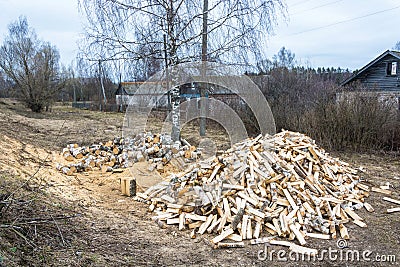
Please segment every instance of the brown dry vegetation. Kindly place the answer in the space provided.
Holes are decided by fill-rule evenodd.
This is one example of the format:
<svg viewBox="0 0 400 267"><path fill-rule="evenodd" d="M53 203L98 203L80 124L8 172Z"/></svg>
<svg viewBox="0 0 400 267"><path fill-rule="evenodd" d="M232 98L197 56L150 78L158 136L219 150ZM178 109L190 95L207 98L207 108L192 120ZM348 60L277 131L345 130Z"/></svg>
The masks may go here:
<svg viewBox="0 0 400 267"><path fill-rule="evenodd" d="M131 198L120 196L118 178L129 174L128 170L121 174L103 174L96 172L74 176L65 176L55 170L55 163L60 160L59 151L68 143L90 144L94 142L104 141L121 134L123 114L115 113L104 113L74 109L64 106L56 106L51 113L32 114L17 102L1 101L0 106L0 203L3 198L4 205L0 207L0 266L142 266L146 265L177 266L261 266L270 265L269 261L259 261L256 253L265 247L246 244L246 248L213 250L202 237L191 240L188 231L179 232L175 227L161 229L153 222L145 204L133 201ZM349 249L358 251L371 250L373 259L377 254L396 255L396 261L400 261L400 227L399 214L385 214L385 208L396 206L382 200L383 195L372 192L368 202L374 206L375 212L370 214L364 210L358 212L369 226L364 229L350 223L348 227L350 235ZM374 154L336 153L334 154L357 167L362 166L365 170L364 176L368 184L377 186L390 182L394 187L393 198L399 199L400 175L400 162L398 156L385 154ZM279 262L275 260L272 266L395 266L395 263L328 261L297 261ZM320 249L331 247L336 250L336 241L309 240L308 246ZM226 146L226 138L220 134L220 129L210 129L213 140L217 140L220 147ZM196 130L192 125L187 125L185 135ZM275 246L271 248L277 250L285 248ZM151 124L156 124L157 120L153 118ZM195 136L191 142L198 141ZM40 166L40 170L31 178Z"/></svg>

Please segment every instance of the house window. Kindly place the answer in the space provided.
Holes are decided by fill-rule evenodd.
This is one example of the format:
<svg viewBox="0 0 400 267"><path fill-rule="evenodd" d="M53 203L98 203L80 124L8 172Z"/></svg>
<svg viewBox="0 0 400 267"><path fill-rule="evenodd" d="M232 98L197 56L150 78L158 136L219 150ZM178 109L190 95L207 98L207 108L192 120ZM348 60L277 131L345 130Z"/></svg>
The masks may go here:
<svg viewBox="0 0 400 267"><path fill-rule="evenodd" d="M386 74L389 75L393 76L397 75L397 62L391 62L387 64Z"/></svg>

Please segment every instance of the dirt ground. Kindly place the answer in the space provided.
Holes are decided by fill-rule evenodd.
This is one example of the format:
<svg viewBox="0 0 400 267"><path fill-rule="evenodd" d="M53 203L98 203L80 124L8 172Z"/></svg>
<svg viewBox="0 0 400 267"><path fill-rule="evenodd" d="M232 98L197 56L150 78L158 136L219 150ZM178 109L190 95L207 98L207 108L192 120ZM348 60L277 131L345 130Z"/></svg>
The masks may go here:
<svg viewBox="0 0 400 267"><path fill-rule="evenodd" d="M55 169L55 163L61 161L60 151L68 142L86 145L101 141L106 141L121 134L124 113L105 113L73 109L62 105L55 106L50 113L32 114L17 102L9 100L0 101L0 266L270 266L397 266L400 261L400 226L399 213L386 214L386 208L397 206L382 200L383 194L372 192L367 201L375 207L375 212L369 213L363 209L357 212L367 224L368 228L361 228L351 223L347 224L350 236L346 250L338 250L336 240L309 240L307 246L321 250L331 248L338 259L326 255L324 260L314 260L278 259L276 252L273 259L259 257L260 250L265 250L264 245L251 245L246 243L245 248L215 250L208 245L209 236L205 235L194 239L189 239L189 231L179 231L174 226L162 230L152 221L146 205L121 195L119 189L119 178L130 175L128 170L118 174L95 172L66 177ZM400 175L400 157L393 154L373 153L344 153L334 152L335 156L365 170L363 174L367 184L378 186L389 182L392 186L392 198L399 199ZM208 129L212 139L218 143L218 148L225 148L228 140L219 134L220 129ZM360 260L346 260L339 252L359 252ZM268 248L268 252L282 250L287 251L284 247L274 246ZM368 250L370 261L363 260L361 254ZM184 134L194 131L189 124ZM195 136L190 142L198 141Z"/></svg>

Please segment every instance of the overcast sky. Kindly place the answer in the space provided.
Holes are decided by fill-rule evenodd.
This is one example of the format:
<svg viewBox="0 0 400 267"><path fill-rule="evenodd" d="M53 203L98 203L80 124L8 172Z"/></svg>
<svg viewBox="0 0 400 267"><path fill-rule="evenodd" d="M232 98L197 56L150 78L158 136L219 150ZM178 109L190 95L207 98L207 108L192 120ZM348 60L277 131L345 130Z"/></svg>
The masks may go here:
<svg viewBox="0 0 400 267"><path fill-rule="evenodd" d="M17 20L20 15L26 16L29 24L36 32L39 38L45 41L48 41L57 47L60 53L62 62L68 66L78 52L78 47L77 43L82 32L81 21L78 11L78 7L77 0L0 0L0 42L3 43L4 37L8 32L8 25L12 22Z"/></svg>
<svg viewBox="0 0 400 267"><path fill-rule="evenodd" d="M291 50L302 63L315 67L335 67L348 68L352 70L360 68L377 56L388 49L392 49L400 37L399 27L400 23L400 0L287 0L289 18L287 22L281 20L275 31L275 35L269 37L269 43L265 53L270 57L277 52L283 46ZM77 52L77 43L82 32L81 21L77 6L77 0L0 0L0 40L2 44L9 23L16 20L20 15L25 15L31 27L33 27L40 38L57 46L60 52L62 62L67 65L73 60Z"/></svg>
<svg viewBox="0 0 400 267"><path fill-rule="evenodd" d="M289 22L280 24L270 39L267 55L274 55L283 45L295 53L297 59L301 59L304 64L309 63L314 67L322 66L329 67L329 66L347 68L354 70L363 66L383 52L394 47L397 41L400 41L399 27L400 23L400 0L287 0L289 16Z"/></svg>

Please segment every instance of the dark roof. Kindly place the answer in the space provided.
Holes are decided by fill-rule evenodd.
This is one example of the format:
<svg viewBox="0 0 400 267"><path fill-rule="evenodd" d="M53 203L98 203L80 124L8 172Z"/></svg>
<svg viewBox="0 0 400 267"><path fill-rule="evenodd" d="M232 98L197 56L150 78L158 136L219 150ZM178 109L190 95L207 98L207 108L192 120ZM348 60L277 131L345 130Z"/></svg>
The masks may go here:
<svg viewBox="0 0 400 267"><path fill-rule="evenodd" d="M400 51L390 51L393 53L397 55L397 57L400 57Z"/></svg>
<svg viewBox="0 0 400 267"><path fill-rule="evenodd" d="M361 75L363 73L369 68L376 63L383 59L385 56L390 55L400 60L400 51L395 51L387 50L376 58L370 62L354 74L340 84L343 86L351 82Z"/></svg>

